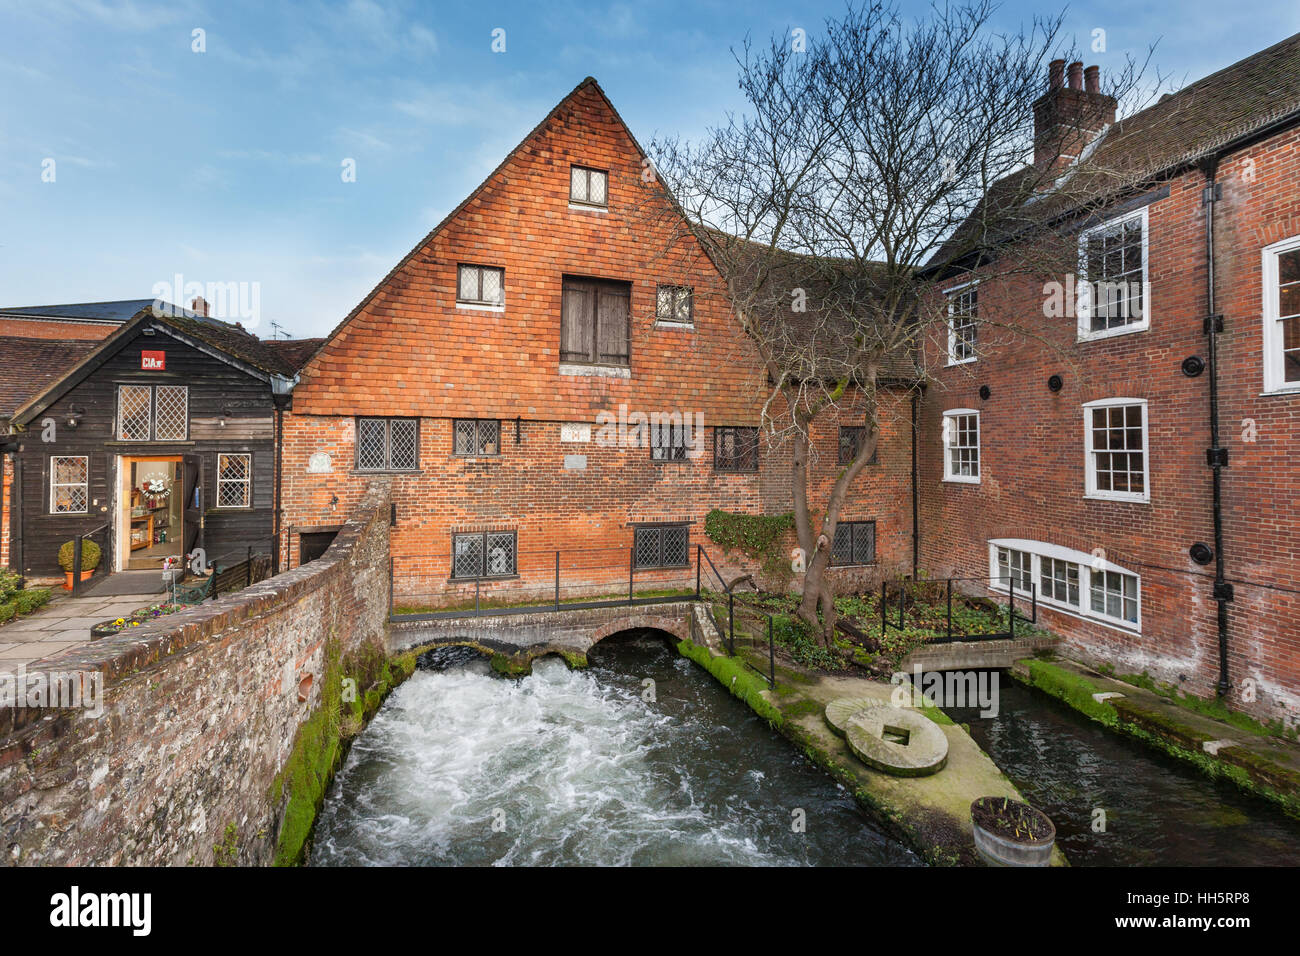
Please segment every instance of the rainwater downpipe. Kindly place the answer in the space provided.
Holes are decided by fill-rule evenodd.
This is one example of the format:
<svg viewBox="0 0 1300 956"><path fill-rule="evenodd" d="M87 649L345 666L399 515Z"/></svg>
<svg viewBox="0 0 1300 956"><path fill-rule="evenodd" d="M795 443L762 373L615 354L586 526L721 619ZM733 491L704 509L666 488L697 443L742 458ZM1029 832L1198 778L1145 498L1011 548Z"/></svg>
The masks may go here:
<svg viewBox="0 0 1300 956"><path fill-rule="evenodd" d="M919 570L919 514L918 491L918 404L916 391L914 389L911 396L911 473L912 533L912 580L918 580Z"/></svg>
<svg viewBox="0 0 1300 956"><path fill-rule="evenodd" d="M1228 639L1229 627L1228 604L1233 598L1233 587L1225 578L1224 540L1222 502L1222 469L1228 462L1227 449L1220 446L1217 337L1223 330L1223 317L1216 312L1214 220L1220 188L1216 182L1219 155L1211 155L1202 166L1206 181L1203 204L1206 209L1206 253L1207 315L1204 326L1208 339L1208 357L1211 447L1207 451L1207 460L1212 472L1212 504L1215 562L1214 596L1217 606L1219 669L1217 694L1225 698L1230 688L1228 656Z"/></svg>

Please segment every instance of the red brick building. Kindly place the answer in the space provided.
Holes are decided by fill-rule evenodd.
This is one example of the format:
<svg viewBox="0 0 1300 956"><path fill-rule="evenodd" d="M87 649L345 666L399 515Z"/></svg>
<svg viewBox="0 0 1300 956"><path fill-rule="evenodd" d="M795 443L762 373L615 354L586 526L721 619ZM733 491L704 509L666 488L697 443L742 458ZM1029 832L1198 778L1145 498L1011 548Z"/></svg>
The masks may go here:
<svg viewBox="0 0 1300 956"><path fill-rule="evenodd" d="M649 176L644 154L594 79L574 89L470 196L412 250L340 325L303 369L283 426L285 562L315 555L376 475L391 478L397 510L392 542L397 604L436 606L496 590L543 595L553 592L557 549L565 595L625 588L632 562L639 582L693 584L696 544L722 556L703 534L704 516L713 508L750 513L789 511L789 466L779 453L756 441L765 375L729 309L723 283ZM910 418L907 398L886 399L886 436L879 459L858 481L844 521L874 522L875 545L846 552L843 574L872 576L878 567L910 571L912 555ZM838 464L840 424L863 424L850 407L818 433L817 483L830 483ZM637 440L638 425L650 422L649 446ZM668 418L668 429L653 428L655 415Z"/></svg>
<svg viewBox="0 0 1300 956"><path fill-rule="evenodd" d="M922 563L931 574L1001 574L1038 595L1040 616L1083 659L1111 664L1121 673L1144 672L1204 697L1225 686L1231 706L1294 724L1300 713L1300 186L1300 36L1294 36L1112 125L1085 133L1090 163L1126 171L1126 187L1075 221L1082 282L1130 282L1131 298L1097 297L1061 318L1047 314L1054 284L1021 280L965 284L980 273L951 277L946 287L957 317L930 342L927 363L932 379L923 404L920 476ZM1035 316L1036 336L979 327L980 314ZM1060 62L1040 107L1058 97L1099 95L1062 85Z"/></svg>

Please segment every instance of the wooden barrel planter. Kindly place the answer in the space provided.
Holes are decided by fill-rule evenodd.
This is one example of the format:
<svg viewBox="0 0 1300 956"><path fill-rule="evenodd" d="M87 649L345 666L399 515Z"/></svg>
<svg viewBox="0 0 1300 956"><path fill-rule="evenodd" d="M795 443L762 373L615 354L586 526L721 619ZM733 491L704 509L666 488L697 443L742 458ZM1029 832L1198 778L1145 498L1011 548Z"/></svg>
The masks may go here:
<svg viewBox="0 0 1300 956"><path fill-rule="evenodd" d="M1025 803L1001 797L986 796L973 801L971 807L975 846L982 859L991 866L1050 866L1056 833L1054 825L1045 814Z"/></svg>

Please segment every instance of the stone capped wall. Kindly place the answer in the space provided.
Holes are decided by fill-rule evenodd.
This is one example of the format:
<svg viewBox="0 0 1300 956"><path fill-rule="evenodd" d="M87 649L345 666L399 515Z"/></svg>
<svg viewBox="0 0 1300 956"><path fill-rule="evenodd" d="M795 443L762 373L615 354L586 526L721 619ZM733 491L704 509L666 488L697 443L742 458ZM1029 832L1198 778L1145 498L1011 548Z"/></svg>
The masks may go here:
<svg viewBox="0 0 1300 956"><path fill-rule="evenodd" d="M47 658L32 670L101 673L104 681L104 713L96 719L81 710L0 708L0 849L7 865L209 865L217 861L259 866L274 861L293 784L285 770L302 728L327 700L335 707L339 693L326 694L325 671L337 660L382 655L387 633L389 500L387 484L375 484L363 496L326 555L239 592L143 627Z"/></svg>

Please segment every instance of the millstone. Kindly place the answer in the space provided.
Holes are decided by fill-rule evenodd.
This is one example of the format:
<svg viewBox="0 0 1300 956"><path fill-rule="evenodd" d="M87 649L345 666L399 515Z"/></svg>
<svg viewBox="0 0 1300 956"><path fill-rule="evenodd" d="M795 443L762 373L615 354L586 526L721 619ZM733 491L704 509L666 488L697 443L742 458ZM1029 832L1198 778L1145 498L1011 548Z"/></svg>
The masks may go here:
<svg viewBox="0 0 1300 956"><path fill-rule="evenodd" d="M845 728L848 721L856 715L873 708L887 706L887 701L871 697L841 697L833 700L826 705L824 716L829 727L839 736L845 736Z"/></svg>
<svg viewBox="0 0 1300 956"><path fill-rule="evenodd" d="M939 726L916 710L889 706L882 706L859 712L850 718L845 725L845 737L851 752L870 767L895 776L921 776L936 773L945 766L948 752L948 740ZM906 736L906 744L896 738Z"/></svg>

